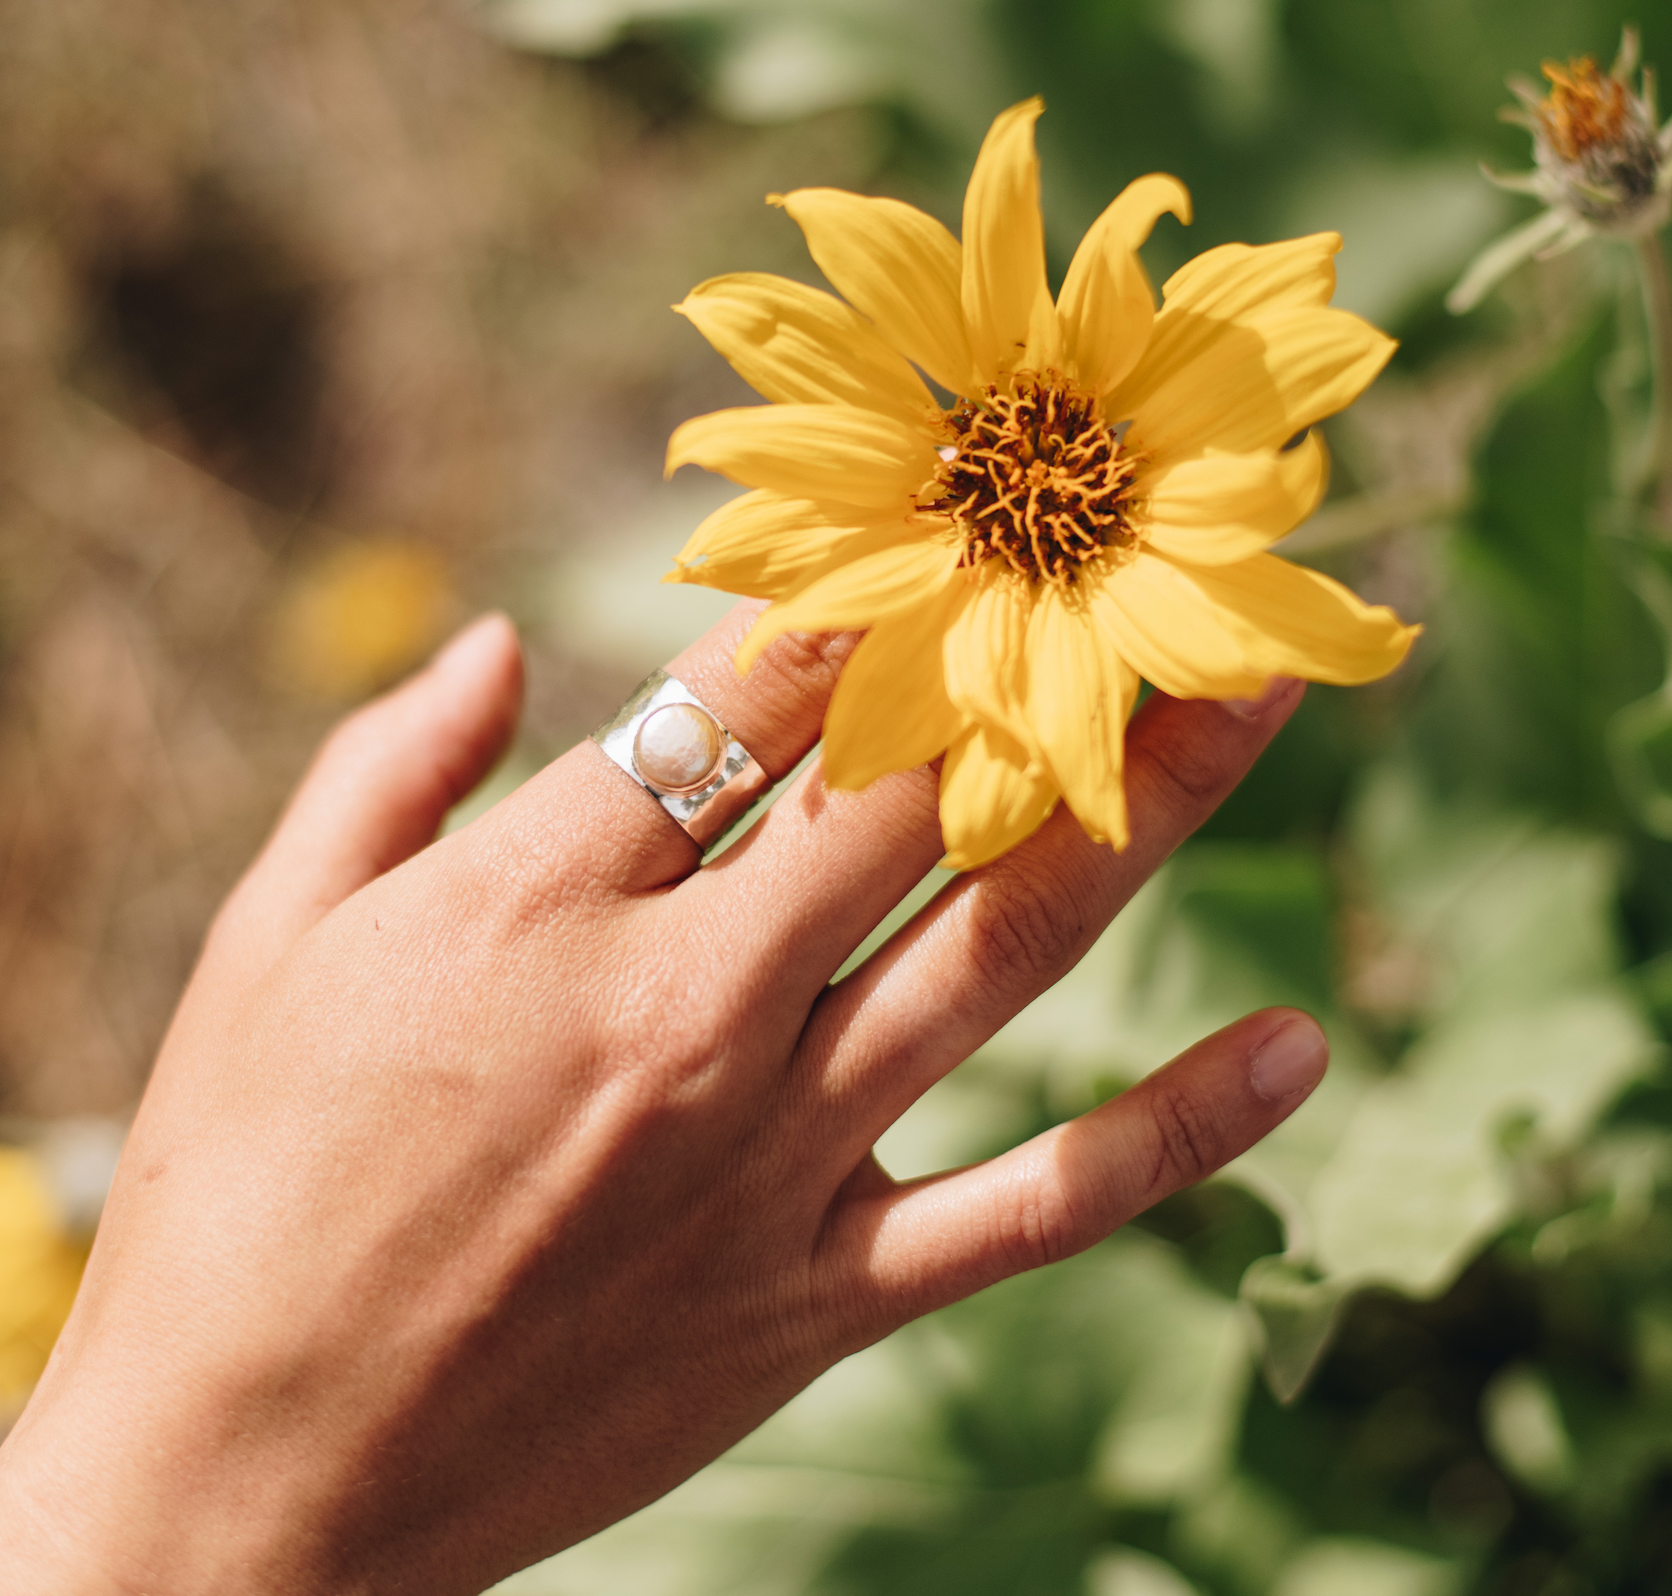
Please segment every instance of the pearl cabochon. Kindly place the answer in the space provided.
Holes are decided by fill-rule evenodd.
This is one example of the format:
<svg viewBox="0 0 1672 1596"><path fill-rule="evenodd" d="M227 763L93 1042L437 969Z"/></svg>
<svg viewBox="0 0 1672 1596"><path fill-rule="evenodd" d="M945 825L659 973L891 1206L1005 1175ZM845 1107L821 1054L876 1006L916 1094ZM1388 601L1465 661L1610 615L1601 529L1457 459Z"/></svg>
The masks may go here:
<svg viewBox="0 0 1672 1596"><path fill-rule="evenodd" d="M772 786L764 770L728 732L724 722L676 678L661 670L649 675L591 737L596 746L662 808L699 848L706 850L722 838Z"/></svg>
<svg viewBox="0 0 1672 1596"><path fill-rule="evenodd" d="M676 702L655 710L641 723L634 741L633 760L639 774L656 787L676 795L699 791L713 779L725 756L725 739L715 718L697 705Z"/></svg>

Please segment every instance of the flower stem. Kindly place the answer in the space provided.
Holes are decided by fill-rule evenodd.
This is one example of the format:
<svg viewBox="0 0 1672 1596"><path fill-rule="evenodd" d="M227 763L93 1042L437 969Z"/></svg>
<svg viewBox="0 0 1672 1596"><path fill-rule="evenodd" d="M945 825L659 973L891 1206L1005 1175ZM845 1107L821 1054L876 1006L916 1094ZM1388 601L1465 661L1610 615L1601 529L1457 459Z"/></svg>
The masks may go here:
<svg viewBox="0 0 1672 1596"><path fill-rule="evenodd" d="M1637 240L1637 252L1648 315L1653 379L1653 438L1651 467L1655 480L1652 517L1660 532L1672 537L1672 284L1658 234L1650 233Z"/></svg>

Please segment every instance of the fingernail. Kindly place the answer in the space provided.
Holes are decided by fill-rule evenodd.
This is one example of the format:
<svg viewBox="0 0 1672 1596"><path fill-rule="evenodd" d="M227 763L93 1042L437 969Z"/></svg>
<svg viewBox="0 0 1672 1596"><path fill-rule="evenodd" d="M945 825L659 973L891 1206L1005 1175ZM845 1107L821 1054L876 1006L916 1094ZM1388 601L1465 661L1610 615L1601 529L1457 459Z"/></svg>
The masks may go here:
<svg viewBox="0 0 1672 1596"><path fill-rule="evenodd" d="M1257 1095L1269 1101L1280 1101L1312 1087L1323 1077L1328 1061L1328 1045L1319 1027L1312 1020L1297 1018L1278 1029L1253 1054L1250 1069L1250 1082Z"/></svg>
<svg viewBox="0 0 1672 1596"><path fill-rule="evenodd" d="M1226 710L1240 718L1247 720L1257 720L1291 691L1297 679L1284 676L1274 676L1269 678L1258 698L1221 700Z"/></svg>

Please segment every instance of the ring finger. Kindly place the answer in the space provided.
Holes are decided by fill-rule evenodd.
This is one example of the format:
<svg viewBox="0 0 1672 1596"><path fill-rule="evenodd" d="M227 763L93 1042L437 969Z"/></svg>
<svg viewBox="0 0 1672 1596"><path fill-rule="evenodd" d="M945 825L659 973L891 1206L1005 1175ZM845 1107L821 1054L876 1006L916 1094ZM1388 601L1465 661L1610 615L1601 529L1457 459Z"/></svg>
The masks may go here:
<svg viewBox="0 0 1672 1596"><path fill-rule="evenodd" d="M588 738L532 779L504 807L504 823L514 829L521 866L549 880L570 869L611 891L632 895L663 889L693 874L701 863L702 850L651 795ZM745 680L738 677L733 662L738 647L764 604L746 600L672 661L667 672L688 687L775 783L790 772L818 739L825 709L842 664L857 640L852 634L780 637L767 649ZM568 821L560 834L550 825L553 812L562 812Z"/></svg>

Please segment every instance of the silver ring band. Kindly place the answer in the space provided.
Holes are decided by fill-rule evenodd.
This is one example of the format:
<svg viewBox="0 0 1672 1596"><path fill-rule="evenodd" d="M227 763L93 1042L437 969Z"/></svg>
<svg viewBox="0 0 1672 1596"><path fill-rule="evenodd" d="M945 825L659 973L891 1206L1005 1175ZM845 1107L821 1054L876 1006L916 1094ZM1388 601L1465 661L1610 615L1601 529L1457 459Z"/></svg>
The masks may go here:
<svg viewBox="0 0 1672 1596"><path fill-rule="evenodd" d="M606 755L649 792L701 848L709 848L771 785L764 771L743 746L732 738L720 718L677 679L660 670L648 677L591 737Z"/></svg>

